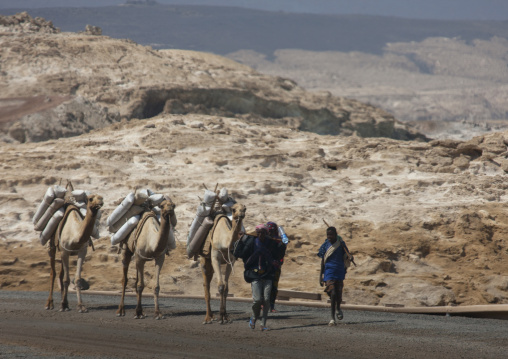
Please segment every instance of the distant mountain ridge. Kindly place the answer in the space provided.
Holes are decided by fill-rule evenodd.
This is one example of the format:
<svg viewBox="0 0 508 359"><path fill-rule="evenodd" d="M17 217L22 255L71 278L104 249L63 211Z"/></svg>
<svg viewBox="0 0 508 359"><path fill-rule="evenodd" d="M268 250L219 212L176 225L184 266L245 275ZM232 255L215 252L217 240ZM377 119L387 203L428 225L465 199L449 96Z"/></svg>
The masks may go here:
<svg viewBox="0 0 508 359"><path fill-rule="evenodd" d="M141 44L148 45L158 49L184 49L210 52L223 55L240 50L252 50L270 56L278 49L299 49L313 51L357 51L379 55L386 43L420 41L430 37L459 37L467 42L476 39L488 40L494 36L508 38L508 27L506 22L494 21L459 21L413 20L400 18L358 15L324 15L271 12L233 7L166 5L149 6L145 5L129 5L127 6L115 6L76 8L67 7L30 9L29 14L34 17L39 16L50 20L64 31L76 32L84 30L87 24L102 27L103 34L116 38L127 38ZM3 15L12 15L27 9L2 9Z"/></svg>
<svg viewBox="0 0 508 359"><path fill-rule="evenodd" d="M416 0L282 0L159 0L157 2L162 4L185 5L233 6L261 10L300 13L329 14L357 14L383 16L392 16L419 19L464 20L508 20L508 3L504 0L430 0L424 1ZM121 0L3 0L0 4L0 8L15 8L22 7L26 9L50 7L87 7L117 5L126 2Z"/></svg>

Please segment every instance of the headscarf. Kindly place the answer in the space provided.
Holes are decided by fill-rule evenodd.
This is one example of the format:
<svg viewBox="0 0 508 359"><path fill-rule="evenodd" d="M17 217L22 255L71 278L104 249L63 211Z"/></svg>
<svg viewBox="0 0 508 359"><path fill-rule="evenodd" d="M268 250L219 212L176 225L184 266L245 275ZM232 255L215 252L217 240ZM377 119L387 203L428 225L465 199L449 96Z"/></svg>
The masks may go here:
<svg viewBox="0 0 508 359"><path fill-rule="evenodd" d="M269 235L272 237L277 238L279 238L278 231L278 225L274 222L267 222L266 227L267 225Z"/></svg>
<svg viewBox="0 0 508 359"><path fill-rule="evenodd" d="M255 227L256 232L258 232L258 233L264 230L265 230L267 233L269 229L268 228L265 224L260 224Z"/></svg>

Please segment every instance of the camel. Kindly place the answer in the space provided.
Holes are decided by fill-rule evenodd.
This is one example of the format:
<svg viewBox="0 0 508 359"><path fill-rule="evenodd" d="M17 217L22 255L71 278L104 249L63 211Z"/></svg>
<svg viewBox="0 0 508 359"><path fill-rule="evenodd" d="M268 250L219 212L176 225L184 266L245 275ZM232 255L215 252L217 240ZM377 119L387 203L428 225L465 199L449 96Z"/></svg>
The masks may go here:
<svg viewBox="0 0 508 359"><path fill-rule="evenodd" d="M75 283L78 303L77 308L80 313L84 313L88 310L83 304L81 298L81 292L84 284L81 278L81 271L83 263L87 253L88 244L91 243L91 237L99 210L104 204L102 196L96 195L91 195L87 197L87 210L86 215L83 219L78 207L71 204L67 205L65 213L54 235L50 240L50 245L49 252L51 269L50 278L50 291L46 306L46 309L53 309L53 293L55 274L56 276L55 263L57 245L61 252L61 269L59 277L62 299L60 311L69 311L67 296L70 282L69 265L69 257L72 255L78 255L75 279Z"/></svg>
<svg viewBox="0 0 508 359"><path fill-rule="evenodd" d="M136 313L134 318L141 319L145 318L141 304L144 285L144 268L146 261L155 260L155 279L156 283L154 289L155 319L163 319L164 317L160 312L158 303L160 287L159 286L159 277L165 258L171 248L170 247L169 235L171 226L176 226L177 222L174 210L176 205L167 197L160 205L161 211L161 222L160 225L154 212L152 211L145 212L136 229L132 231L127 240L126 247L123 253L123 267L122 290L121 301L117 311L117 316L125 316L125 309L124 302L126 285L128 280L127 276L129 265L133 255L136 254L136 285L137 300Z"/></svg>
<svg viewBox="0 0 508 359"><path fill-rule="evenodd" d="M226 310L226 300L228 293L228 282L235 260L231 253L234 245L239 239L239 233L242 227L242 222L245 216L246 208L243 204L236 203L232 208L233 219L232 224L226 215L220 215L215 218L215 222L205 242L211 242L210 256L201 256L200 261L204 282L204 286L206 306L206 316L203 324L212 324L213 316L210 305L210 284L214 274L217 273L218 290L220 297L220 323L222 324L230 322ZM224 276L221 268L221 264L226 264Z"/></svg>

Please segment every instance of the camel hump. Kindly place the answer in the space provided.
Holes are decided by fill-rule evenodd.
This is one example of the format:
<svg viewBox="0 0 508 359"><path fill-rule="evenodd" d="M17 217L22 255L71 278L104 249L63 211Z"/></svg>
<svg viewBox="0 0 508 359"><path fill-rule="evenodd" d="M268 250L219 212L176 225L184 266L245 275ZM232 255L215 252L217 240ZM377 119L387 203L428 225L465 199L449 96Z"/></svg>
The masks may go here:
<svg viewBox="0 0 508 359"><path fill-rule="evenodd" d="M154 212L150 211L146 211L148 212L144 212L137 226L137 227L135 236L136 242L139 237L143 227L145 225L146 221L150 219L150 218L154 218L158 224L160 224L158 220L157 216Z"/></svg>
<svg viewBox="0 0 508 359"><path fill-rule="evenodd" d="M203 257L209 257L210 255L213 242L213 236L216 228L219 223L222 219L225 219L228 228L230 231L232 227L232 223L228 216L224 214L220 214L215 217L213 226L212 227L210 231L209 231L205 241L203 243L200 253Z"/></svg>
<svg viewBox="0 0 508 359"><path fill-rule="evenodd" d="M81 219L84 219L83 215L78 207L74 205L70 204L68 204L65 209L65 211L62 218L59 223L59 224L55 233L55 244L59 243L61 233L69 216L71 212L76 211Z"/></svg>

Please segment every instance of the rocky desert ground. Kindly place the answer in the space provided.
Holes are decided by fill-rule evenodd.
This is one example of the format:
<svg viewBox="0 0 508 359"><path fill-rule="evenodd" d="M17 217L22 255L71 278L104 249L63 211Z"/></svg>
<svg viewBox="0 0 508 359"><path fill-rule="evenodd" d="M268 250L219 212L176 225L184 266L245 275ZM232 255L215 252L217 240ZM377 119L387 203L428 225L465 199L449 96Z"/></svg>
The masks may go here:
<svg viewBox="0 0 508 359"><path fill-rule="evenodd" d="M213 54L174 50L156 50L125 40L118 40L90 33L61 33L50 22L23 14L0 18L0 123L1 127L0 228L0 288L12 290L47 290L49 279L48 257L30 221L48 186L71 180L75 187L104 196L101 236L87 258L83 274L94 290L119 290L121 286L121 256L110 242L105 219L131 190L147 188L170 195L177 205L177 246L163 267L160 291L202 294L202 275L198 263L186 258L185 243L188 229L206 187L226 187L237 201L247 206L246 229L253 229L259 222L274 221L284 226L290 238L280 284L283 289L319 292L317 251L324 239L324 220L338 228L359 265L348 272L343 300L350 304L425 306L508 303L506 187L508 132L494 132L463 141L452 139L431 140L377 107L326 93L310 93L288 79L263 75L246 66ZM243 280L241 262L236 264L229 291L236 296L249 296L250 288ZM147 266L147 277L154 272Z"/></svg>

